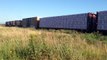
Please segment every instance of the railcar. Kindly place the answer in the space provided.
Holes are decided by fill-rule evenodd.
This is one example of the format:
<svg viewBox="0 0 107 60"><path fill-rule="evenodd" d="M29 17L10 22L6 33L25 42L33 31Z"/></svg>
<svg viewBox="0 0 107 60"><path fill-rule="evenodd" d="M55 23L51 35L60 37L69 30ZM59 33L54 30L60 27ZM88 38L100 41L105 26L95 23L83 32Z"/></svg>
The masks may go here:
<svg viewBox="0 0 107 60"><path fill-rule="evenodd" d="M11 26L11 22L9 21L8 20L5 24L5 26L9 26L7 27Z"/></svg>
<svg viewBox="0 0 107 60"><path fill-rule="evenodd" d="M49 17L41 18L40 21L40 25L39 26L40 28L51 29L67 29L78 30L86 31L90 32L88 31L93 31L96 29L91 27L93 27L93 22L94 18L93 17L93 13L82 13L84 14L80 14L68 15L63 16Z"/></svg>
<svg viewBox="0 0 107 60"><path fill-rule="evenodd" d="M10 24L13 28L16 24L15 21L10 21Z"/></svg>
<svg viewBox="0 0 107 60"><path fill-rule="evenodd" d="M22 27L22 20L15 20L15 26L18 27Z"/></svg>
<svg viewBox="0 0 107 60"><path fill-rule="evenodd" d="M97 25L97 29L98 31L107 33L107 11L100 11L98 12L97 13L97 21L98 19Z"/></svg>
<svg viewBox="0 0 107 60"><path fill-rule="evenodd" d="M9 26L9 22L7 22L6 21L5 26Z"/></svg>
<svg viewBox="0 0 107 60"><path fill-rule="evenodd" d="M39 28L39 17L30 17L32 18L27 18L23 19L22 24L23 27L28 27Z"/></svg>

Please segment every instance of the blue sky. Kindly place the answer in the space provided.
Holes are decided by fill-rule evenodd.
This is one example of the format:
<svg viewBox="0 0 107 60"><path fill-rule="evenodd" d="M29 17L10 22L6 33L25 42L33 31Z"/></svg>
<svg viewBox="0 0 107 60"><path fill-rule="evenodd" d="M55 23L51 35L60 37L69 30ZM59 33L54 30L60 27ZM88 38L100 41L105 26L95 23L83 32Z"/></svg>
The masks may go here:
<svg viewBox="0 0 107 60"><path fill-rule="evenodd" d="M75 14L80 13L93 12L105 10L107 10L107 0L0 0L0 23L5 23L5 21L18 20L23 19L21 18L33 17L37 16L41 17L56 16L62 15Z"/></svg>

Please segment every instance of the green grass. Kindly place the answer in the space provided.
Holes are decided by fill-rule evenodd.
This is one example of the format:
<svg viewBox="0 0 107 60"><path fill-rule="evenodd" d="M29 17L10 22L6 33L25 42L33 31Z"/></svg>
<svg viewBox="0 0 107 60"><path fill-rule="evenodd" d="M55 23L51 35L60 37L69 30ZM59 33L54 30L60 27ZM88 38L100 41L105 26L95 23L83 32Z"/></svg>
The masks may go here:
<svg viewBox="0 0 107 60"><path fill-rule="evenodd" d="M1 25L0 30L0 60L107 60L107 36L104 36L98 33L83 33L75 31L69 30L40 30L42 29L37 30L28 28L20 28L10 27L12 28L6 27L2 27Z"/></svg>

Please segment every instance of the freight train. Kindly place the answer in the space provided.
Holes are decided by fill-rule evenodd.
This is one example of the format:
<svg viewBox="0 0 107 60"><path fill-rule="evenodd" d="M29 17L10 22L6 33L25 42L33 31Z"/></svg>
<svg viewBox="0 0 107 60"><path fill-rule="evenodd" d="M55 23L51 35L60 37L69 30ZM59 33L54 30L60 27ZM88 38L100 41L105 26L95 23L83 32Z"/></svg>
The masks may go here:
<svg viewBox="0 0 107 60"><path fill-rule="evenodd" d="M97 13L97 14L92 13L88 13L76 14L71 15L57 16L49 17L39 18L37 17L25 18L21 20L9 21L5 23L5 25L11 27L15 26L18 27L22 27L26 28L29 27L33 27L37 29L63 29L78 30L90 32L101 31L107 31L107 11L100 11L98 12Z"/></svg>

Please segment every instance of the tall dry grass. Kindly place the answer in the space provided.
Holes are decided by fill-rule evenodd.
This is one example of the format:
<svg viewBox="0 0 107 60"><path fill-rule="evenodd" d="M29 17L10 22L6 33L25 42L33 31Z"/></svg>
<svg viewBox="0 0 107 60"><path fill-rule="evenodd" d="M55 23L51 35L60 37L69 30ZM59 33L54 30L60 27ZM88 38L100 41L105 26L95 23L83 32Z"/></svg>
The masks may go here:
<svg viewBox="0 0 107 60"><path fill-rule="evenodd" d="M42 30L44 29L37 30L29 28L22 28L8 27L4 27L0 26L0 60L107 60L107 44L106 42L107 38L106 38L107 36L104 36L100 34L96 33L82 33L74 31L62 30Z"/></svg>

